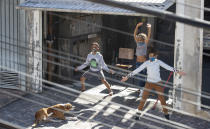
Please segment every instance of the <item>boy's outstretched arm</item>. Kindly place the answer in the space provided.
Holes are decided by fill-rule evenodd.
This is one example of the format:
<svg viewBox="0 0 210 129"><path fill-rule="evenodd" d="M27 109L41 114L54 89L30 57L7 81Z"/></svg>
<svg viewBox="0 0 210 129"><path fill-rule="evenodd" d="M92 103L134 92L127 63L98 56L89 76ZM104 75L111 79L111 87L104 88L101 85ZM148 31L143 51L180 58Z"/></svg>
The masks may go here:
<svg viewBox="0 0 210 129"><path fill-rule="evenodd" d="M186 75L186 73L182 71L178 71L178 70L170 66L159 60L158 60L161 67L162 67L170 71L172 71L179 74L180 75Z"/></svg>
<svg viewBox="0 0 210 129"><path fill-rule="evenodd" d="M75 71L81 70L85 68L89 65L90 61L89 63L89 60L87 55L86 62L85 63L75 68Z"/></svg>
<svg viewBox="0 0 210 129"><path fill-rule="evenodd" d="M175 72L176 72L178 71L174 68L164 63L163 61L159 60L158 61L159 65L167 70Z"/></svg>
<svg viewBox="0 0 210 129"><path fill-rule="evenodd" d="M126 76L124 77L123 75L121 82L124 82L128 80L128 78L129 78L135 75L140 72L144 69L146 68L147 64L147 62L144 62L143 64L132 72L130 73Z"/></svg>

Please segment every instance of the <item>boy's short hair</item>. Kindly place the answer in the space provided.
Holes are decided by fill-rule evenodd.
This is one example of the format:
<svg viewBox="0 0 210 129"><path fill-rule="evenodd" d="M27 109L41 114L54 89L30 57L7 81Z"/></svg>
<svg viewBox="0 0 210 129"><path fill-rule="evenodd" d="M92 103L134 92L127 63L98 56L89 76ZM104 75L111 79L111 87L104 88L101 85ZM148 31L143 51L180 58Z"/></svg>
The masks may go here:
<svg viewBox="0 0 210 129"><path fill-rule="evenodd" d="M148 54L153 53L154 55L158 55L158 51L154 48L149 48L148 50Z"/></svg>
<svg viewBox="0 0 210 129"><path fill-rule="evenodd" d="M100 47L98 42L94 42L90 45L93 46L91 45L96 45L99 49Z"/></svg>

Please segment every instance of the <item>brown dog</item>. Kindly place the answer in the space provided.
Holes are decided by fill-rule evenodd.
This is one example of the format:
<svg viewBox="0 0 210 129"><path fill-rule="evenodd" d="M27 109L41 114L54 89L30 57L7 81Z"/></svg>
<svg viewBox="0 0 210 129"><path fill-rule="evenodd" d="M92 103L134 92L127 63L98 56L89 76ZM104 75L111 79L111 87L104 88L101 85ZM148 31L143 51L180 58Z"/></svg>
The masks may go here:
<svg viewBox="0 0 210 129"><path fill-rule="evenodd" d="M69 103L65 103L67 104L57 104L53 106L46 108L42 108L35 113L35 121L33 125L32 125L33 127L37 126L38 123L44 120L44 121L49 120L48 117L50 117L50 116L55 118L59 118L60 119L65 120L64 112L66 111L70 111L72 109L72 105Z"/></svg>

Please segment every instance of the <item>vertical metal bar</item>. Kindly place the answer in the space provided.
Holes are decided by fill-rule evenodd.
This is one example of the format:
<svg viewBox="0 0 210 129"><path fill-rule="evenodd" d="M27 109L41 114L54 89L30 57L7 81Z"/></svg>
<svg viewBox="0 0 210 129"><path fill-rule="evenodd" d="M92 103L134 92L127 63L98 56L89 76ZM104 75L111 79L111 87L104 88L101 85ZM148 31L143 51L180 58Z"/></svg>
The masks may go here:
<svg viewBox="0 0 210 129"><path fill-rule="evenodd" d="M19 48L18 50L19 44L19 34L18 36L19 29L18 31L19 27L19 21L18 16L19 12L18 14L19 10L15 10L17 11L15 12L14 12L13 16L14 14L14 18L16 22L14 25L15 25L14 28L14 38L15 36L14 42L16 43L16 47L13 49L16 49L17 53L15 54L14 55L15 59L17 62L16 66L15 64L15 69L18 70L19 70L19 63L18 65L19 62L18 57L19 53L18 55L19 51ZM18 0L15 0L17 1L13 4L16 5L18 4ZM16 30L15 28L16 26ZM16 16L15 14L16 13Z"/></svg>
<svg viewBox="0 0 210 129"><path fill-rule="evenodd" d="M9 35L8 36L9 40L8 38L9 44L8 42L9 49L8 53L9 51L8 55L9 53L9 60L11 60L11 50L10 52L11 48L11 42L10 37L11 39L10 34L11 36L11 30L9 29L11 29L10 25L11 27L10 20L11 20L10 17L10 8L11 8L10 4L10 0L8 0L8 9L9 13L8 11L9 15L8 17L9 21L7 23L9 24L8 27L9 34L8 32ZM11 61L9 61L8 64L9 64L9 68L11 68Z"/></svg>
<svg viewBox="0 0 210 129"><path fill-rule="evenodd" d="M10 41L10 27L9 22L10 24L10 19L9 14L10 16L10 11L9 7L10 1L7 0L6 3L6 47L7 51L6 49L7 56L6 54L6 59L10 59L10 43L9 45ZM6 67L10 67L10 61L6 60Z"/></svg>
<svg viewBox="0 0 210 129"><path fill-rule="evenodd" d="M2 49L2 24L3 14L2 16L3 9L2 4L3 6L3 1L1 0L0 3L0 40L1 50L0 54L1 52L0 63L1 67L2 65L2 52L3 54ZM2 68L0 68L0 88L2 84L1 79L2 81L1 77L1 74Z"/></svg>
<svg viewBox="0 0 210 129"><path fill-rule="evenodd" d="M1 62L2 67L3 65L3 61L4 57L3 54L4 56L4 51L3 47L4 43L4 30L3 32L4 28L4 25L3 27L4 21L4 6L3 8L4 4L4 0L2 0L2 2L1 6L2 4L1 9L1 18L2 16L1 20L2 18L1 22L2 26L1 31L2 31L1 40L2 44L1 42L2 54L1 59L2 57ZM3 69L2 68L2 70L3 70Z"/></svg>
<svg viewBox="0 0 210 129"><path fill-rule="evenodd" d="M25 38L24 43L25 41L25 46L28 47L27 42L28 33L27 32L27 10L25 13L25 28L26 26L25 31ZM25 62L26 68L25 69L25 73L28 73L28 66L27 62L27 58L26 54L27 56L27 51L25 51ZM27 79L25 76L25 90L27 90Z"/></svg>
<svg viewBox="0 0 210 129"><path fill-rule="evenodd" d="M19 41L18 36L19 38L18 33L18 28L19 24L18 23L19 19L17 18L18 12L20 10L15 10L15 6L17 5L18 1L19 0L15 0L13 4L14 8L13 7L14 11L13 15L14 25L14 34L13 38L14 36L14 41L15 47L12 49L17 51L17 53L13 53L15 54L12 56L14 56L14 60L16 60L16 64L14 65L14 69L18 71L19 71L18 66L19 66L18 62L19 63L18 57L19 53L18 46L19 48L18 39ZM20 75L18 75L18 80L19 78L18 82L20 82Z"/></svg>
<svg viewBox="0 0 210 129"><path fill-rule="evenodd" d="M21 52L19 50L20 45L19 40L20 42L19 35L19 22L20 18L19 20L20 16L19 18L20 12L20 10L16 10L16 23L17 21L16 28L17 26L16 33L16 45L17 43L16 50L17 50L16 59L17 61L16 70L20 71L20 66L19 62L20 64L20 59L18 59L18 58L20 54L17 53ZM16 5L17 5L21 2L19 0L16 0ZM21 76L20 74L19 77L19 83L20 85Z"/></svg>
<svg viewBox="0 0 210 129"><path fill-rule="evenodd" d="M12 20L13 18L12 23L12 40L14 44L15 40L14 32L15 28L15 21L14 18L15 20L14 15L15 11L14 7L15 9L14 3L15 5L15 1L13 0L12 1ZM15 53L13 52L13 57L15 57ZM13 64L13 68L15 68L15 64ZM13 51L14 51L14 47L15 48L13 45Z"/></svg>
<svg viewBox="0 0 210 129"><path fill-rule="evenodd" d="M5 28L5 34L4 39L5 37L4 41L5 40L4 44L5 42L5 49L4 53L5 51L4 56L5 56L4 59L4 63L6 67L6 0L5 0L4 5L4 9L5 15L4 13L5 17L4 15L5 19L5 26L4 24Z"/></svg>
<svg viewBox="0 0 210 129"><path fill-rule="evenodd" d="M1 0L0 3L0 11L1 9L0 14L0 19L1 17L0 22L0 41L1 45L0 43L1 47L1 53L0 60L1 58L0 63L1 67L2 65L2 23L3 15L2 17L3 7L2 8L3 1ZM0 68L0 73L2 69L3 68ZM1 81L0 83L1 85ZM0 76L1 76L1 75L0 74Z"/></svg>
<svg viewBox="0 0 210 129"><path fill-rule="evenodd" d="M28 47L27 43L28 44L27 37L28 37L28 33L27 33L27 24L28 24L28 21L27 21L27 11L25 12L25 26L26 28L25 28L25 46L27 46ZM25 55L25 64L27 66L27 68L25 69L26 74L28 72L27 55ZM25 86L27 86L27 83L26 83L27 82L27 78L25 77ZM24 52L27 53L27 51ZM26 87L26 88L28 88Z"/></svg>
<svg viewBox="0 0 210 129"><path fill-rule="evenodd" d="M17 52L15 55L15 59L18 60L15 62L17 62L15 66L15 69L22 72L25 72L21 70L22 65L18 64L22 61L21 57L23 56L21 55L25 53L19 49L21 49L21 43L19 43L23 41L22 40L24 41L22 42L26 41L24 39L21 39L19 33L20 30L18 29L21 28L20 25L21 21L20 23L20 10L16 10L16 12L14 12L14 18L16 22L15 25L16 23L15 27L16 27L14 31L14 37L16 37L16 41L15 39L16 44L16 48L15 48ZM21 86L25 84L22 83L23 79L22 81L22 75L20 74L18 75L19 79L19 81L20 87L18 87L22 90L24 90ZM15 0L14 6L15 4L15 6L19 4L20 3L19 0ZM18 54L21 52L22 52L22 54ZM23 27L22 29L24 29Z"/></svg>
<svg viewBox="0 0 210 129"><path fill-rule="evenodd" d="M5 65L7 68L7 51L8 53L7 45L8 40L7 42L8 39L7 36L8 36L8 32L7 28L8 30L7 25L7 21L8 23L7 16L7 0L5 2Z"/></svg>

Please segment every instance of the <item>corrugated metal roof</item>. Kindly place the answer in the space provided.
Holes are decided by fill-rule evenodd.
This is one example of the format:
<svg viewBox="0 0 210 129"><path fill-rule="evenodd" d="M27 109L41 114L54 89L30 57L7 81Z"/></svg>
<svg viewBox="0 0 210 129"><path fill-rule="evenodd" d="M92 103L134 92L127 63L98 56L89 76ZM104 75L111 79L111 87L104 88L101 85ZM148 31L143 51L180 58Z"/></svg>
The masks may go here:
<svg viewBox="0 0 210 129"><path fill-rule="evenodd" d="M106 14L125 15L133 15L135 16L142 15L133 11L128 10L110 6L92 2L84 0L26 0L25 2L20 4L18 7L18 8L27 9L35 9L52 11L69 12L87 13L100 14ZM165 10L169 8L174 2L171 0L114 0L116 1L123 2L127 4L130 4L134 6L144 6L144 7L156 9L161 10Z"/></svg>

